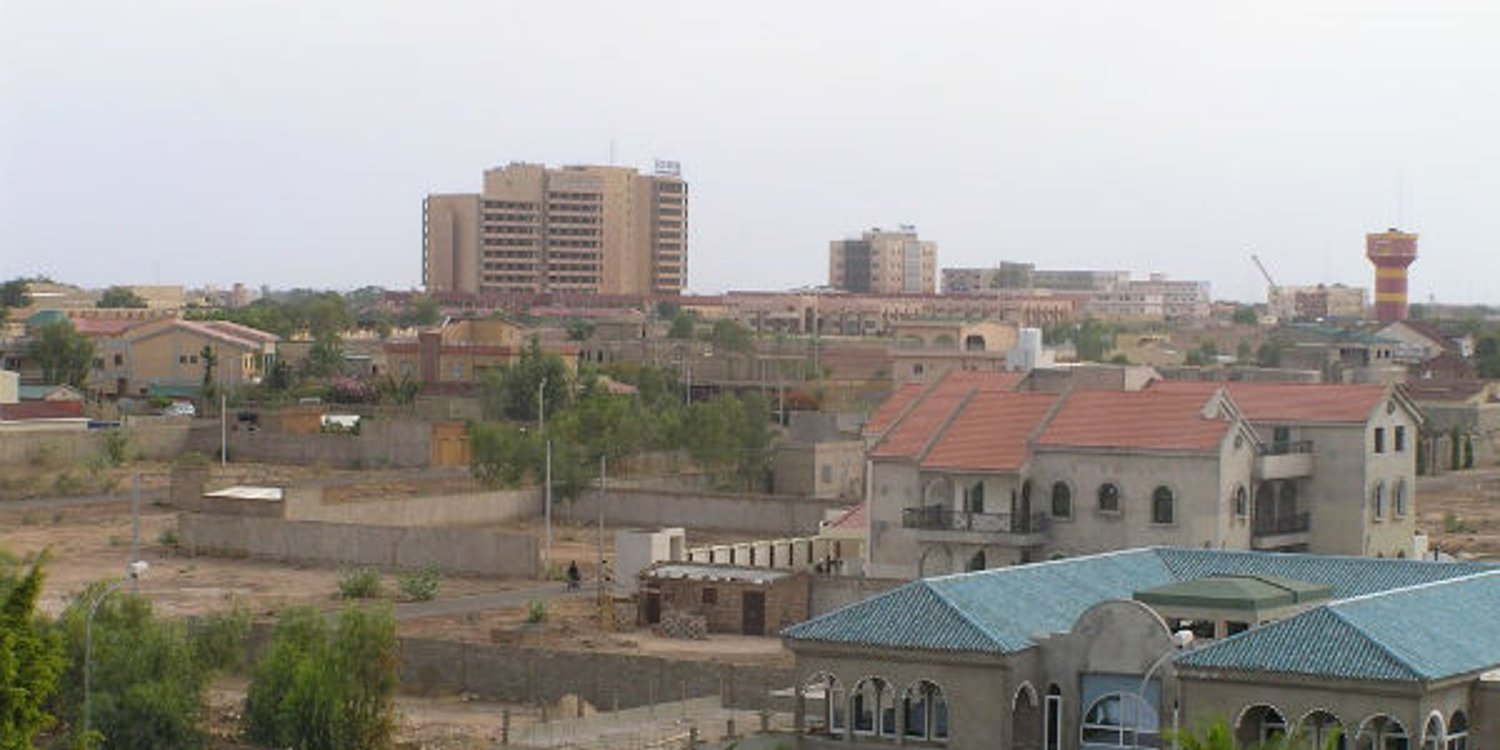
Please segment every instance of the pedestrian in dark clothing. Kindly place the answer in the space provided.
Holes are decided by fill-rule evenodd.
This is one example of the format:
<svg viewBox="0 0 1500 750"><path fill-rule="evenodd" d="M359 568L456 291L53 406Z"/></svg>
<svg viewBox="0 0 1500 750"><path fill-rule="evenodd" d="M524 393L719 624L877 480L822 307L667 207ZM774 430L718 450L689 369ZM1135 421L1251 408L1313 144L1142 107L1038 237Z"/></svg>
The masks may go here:
<svg viewBox="0 0 1500 750"><path fill-rule="evenodd" d="M575 590L580 588L581 576L580 572L575 561L571 561L567 570L567 588L570 590Z"/></svg>

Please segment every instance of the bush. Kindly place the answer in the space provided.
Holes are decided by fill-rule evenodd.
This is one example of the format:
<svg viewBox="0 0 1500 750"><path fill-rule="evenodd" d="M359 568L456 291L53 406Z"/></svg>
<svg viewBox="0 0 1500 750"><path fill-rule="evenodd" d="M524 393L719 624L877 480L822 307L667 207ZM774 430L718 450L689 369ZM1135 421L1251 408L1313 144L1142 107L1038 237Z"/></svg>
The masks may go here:
<svg viewBox="0 0 1500 750"><path fill-rule="evenodd" d="M161 530L157 537L157 541L160 545L174 548L180 546L180 538L176 527L168 527Z"/></svg>
<svg viewBox="0 0 1500 750"><path fill-rule="evenodd" d="M115 429L107 432L104 441L105 456L110 466L121 466L129 461L129 436L123 429Z"/></svg>
<svg viewBox="0 0 1500 750"><path fill-rule="evenodd" d="M250 618L247 610L237 607L229 612L215 613L190 622L189 633L196 659L201 666L209 670L238 673L245 665L244 639L249 627Z"/></svg>
<svg viewBox="0 0 1500 750"><path fill-rule="evenodd" d="M381 578L378 570L368 567L362 567L344 570L339 577L338 586L341 598L348 599L366 599L380 597L381 589Z"/></svg>
<svg viewBox="0 0 1500 750"><path fill-rule="evenodd" d="M434 566L425 566L419 570L403 575L399 580L399 591L410 600L419 601L430 601L436 597L441 583L441 571Z"/></svg>
<svg viewBox="0 0 1500 750"><path fill-rule="evenodd" d="M547 619L547 610L545 601L533 600L528 605L526 618L526 622L530 624L537 624L543 622Z"/></svg>
<svg viewBox="0 0 1500 750"><path fill-rule="evenodd" d="M328 619L312 608L293 609L281 617L266 654L255 667L245 704L244 727L248 740L269 747L294 747L303 750L382 750L390 746L395 725L394 702L398 656L394 619L388 606L371 611L349 608L341 613L336 627L330 626Z"/></svg>

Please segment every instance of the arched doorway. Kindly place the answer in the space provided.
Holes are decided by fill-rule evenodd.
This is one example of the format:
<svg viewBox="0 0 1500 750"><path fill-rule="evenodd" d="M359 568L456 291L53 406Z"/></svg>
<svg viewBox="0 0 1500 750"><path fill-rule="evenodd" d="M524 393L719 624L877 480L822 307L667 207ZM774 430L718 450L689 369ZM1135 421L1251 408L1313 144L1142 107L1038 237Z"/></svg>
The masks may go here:
<svg viewBox="0 0 1500 750"><path fill-rule="evenodd" d="M1410 750L1410 736L1404 725L1398 719L1382 714L1378 714L1367 718L1361 723L1355 743L1356 750Z"/></svg>
<svg viewBox="0 0 1500 750"><path fill-rule="evenodd" d="M1035 689L1028 683L1022 683L1014 696L1012 710L1012 747L1016 750L1043 750L1042 745L1043 724L1041 720L1041 708Z"/></svg>
<svg viewBox="0 0 1500 750"><path fill-rule="evenodd" d="M982 549L974 553L969 560L966 566L966 571L971 572L984 571L987 567L987 560L985 552Z"/></svg>
<svg viewBox="0 0 1500 750"><path fill-rule="evenodd" d="M1244 747L1256 746L1285 736L1288 728L1284 714L1273 706L1261 704L1249 707L1242 712L1235 730L1237 742Z"/></svg>
<svg viewBox="0 0 1500 750"><path fill-rule="evenodd" d="M1021 485L1018 492L1012 493L1012 515L1010 527L1013 532L1026 533L1030 532L1031 505L1032 483L1028 480L1024 480Z"/></svg>
<svg viewBox="0 0 1500 750"><path fill-rule="evenodd" d="M1302 740L1301 746L1307 750L1347 750L1347 733L1339 719L1329 711L1315 710L1303 717L1299 723L1300 736ZM1330 748L1330 742L1337 738L1336 743Z"/></svg>
<svg viewBox="0 0 1500 750"><path fill-rule="evenodd" d="M1446 735L1443 717L1435 711L1428 719L1423 729L1422 744L1423 750L1446 750Z"/></svg>

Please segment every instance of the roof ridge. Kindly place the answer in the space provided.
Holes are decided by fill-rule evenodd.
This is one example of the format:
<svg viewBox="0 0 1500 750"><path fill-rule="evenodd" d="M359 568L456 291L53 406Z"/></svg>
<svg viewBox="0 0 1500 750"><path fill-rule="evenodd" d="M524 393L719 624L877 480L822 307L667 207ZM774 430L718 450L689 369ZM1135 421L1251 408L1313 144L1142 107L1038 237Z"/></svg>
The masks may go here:
<svg viewBox="0 0 1500 750"><path fill-rule="evenodd" d="M1385 655L1399 664L1415 676L1426 678L1426 673L1404 656L1398 653L1387 643L1364 628L1350 620L1335 605L1343 602L1324 603L1316 608L1326 610L1330 616L1334 617L1361 637L1378 648ZM1366 597L1356 597L1362 599Z"/></svg>
<svg viewBox="0 0 1500 750"><path fill-rule="evenodd" d="M1500 566L1487 570L1481 570L1447 578L1421 582L1399 587L1352 596L1332 602L1327 603L1327 606L1340 606L1348 604L1357 604L1368 600L1435 587L1448 584L1457 584L1491 576L1500 577Z"/></svg>
<svg viewBox="0 0 1500 750"><path fill-rule="evenodd" d="M875 442L870 448L872 452L886 441L913 411L936 391L940 384L944 382L953 371L950 370L937 379L925 385L919 394L903 407L899 413L888 423ZM890 397L896 396L894 391Z"/></svg>
<svg viewBox="0 0 1500 750"><path fill-rule="evenodd" d="M1195 658L1202 659L1204 654L1211 656L1215 650L1228 650L1243 641L1266 637L1283 630L1293 628L1306 623L1313 618L1332 618L1342 628L1377 647L1380 653L1400 666L1410 677L1420 679L1424 677L1424 673L1409 662L1392 651L1390 647L1332 609L1331 603L1324 603L1302 611L1290 617L1246 630L1219 640L1213 641L1178 658L1189 666L1194 666Z"/></svg>
<svg viewBox="0 0 1500 750"><path fill-rule="evenodd" d="M965 408L978 396L980 389L975 385L964 394L960 401L951 408L941 423L934 428L931 435L914 457L914 461L919 465L926 460L934 448L941 442Z"/></svg>
<svg viewBox="0 0 1500 750"><path fill-rule="evenodd" d="M945 592L929 583L929 579L917 579L922 586L941 600L948 608L952 612L965 622L978 631L997 648L1003 650L1009 650L1004 641L987 627L979 622L963 607L949 597Z"/></svg>

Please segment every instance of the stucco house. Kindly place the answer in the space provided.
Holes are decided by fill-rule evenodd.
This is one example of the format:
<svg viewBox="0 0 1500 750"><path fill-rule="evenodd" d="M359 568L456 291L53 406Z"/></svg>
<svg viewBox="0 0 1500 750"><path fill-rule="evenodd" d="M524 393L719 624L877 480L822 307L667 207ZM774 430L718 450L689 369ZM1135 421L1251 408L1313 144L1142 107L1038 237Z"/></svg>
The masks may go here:
<svg viewBox="0 0 1500 750"><path fill-rule="evenodd" d="M278 335L227 321L191 321L174 317L137 324L96 340L96 357L91 377L94 388L105 394L119 397L157 395L196 395L202 385L206 366L202 359L204 348L214 355L213 382L222 387L258 383L275 360Z"/></svg>
<svg viewBox="0 0 1500 750"><path fill-rule="evenodd" d="M796 660L795 719L797 747L810 750L908 745L970 749L1103 750L1164 746L1163 731L1224 719L1244 745L1296 729L1313 750L1338 731L1339 746L1367 750L1465 750L1500 743L1500 628L1474 625L1500 622L1500 565L1161 547L1145 548L920 580L781 631Z"/></svg>
<svg viewBox="0 0 1500 750"><path fill-rule="evenodd" d="M1259 549L1402 557L1418 553L1414 527L1415 441L1420 415L1395 387L1261 383L1175 383L1152 381L1137 390L1077 388L1051 392L1028 390L1031 375L953 371L934 384L902 386L868 421L869 574L884 577L933 575L1146 545L1171 545L1227 549Z"/></svg>

